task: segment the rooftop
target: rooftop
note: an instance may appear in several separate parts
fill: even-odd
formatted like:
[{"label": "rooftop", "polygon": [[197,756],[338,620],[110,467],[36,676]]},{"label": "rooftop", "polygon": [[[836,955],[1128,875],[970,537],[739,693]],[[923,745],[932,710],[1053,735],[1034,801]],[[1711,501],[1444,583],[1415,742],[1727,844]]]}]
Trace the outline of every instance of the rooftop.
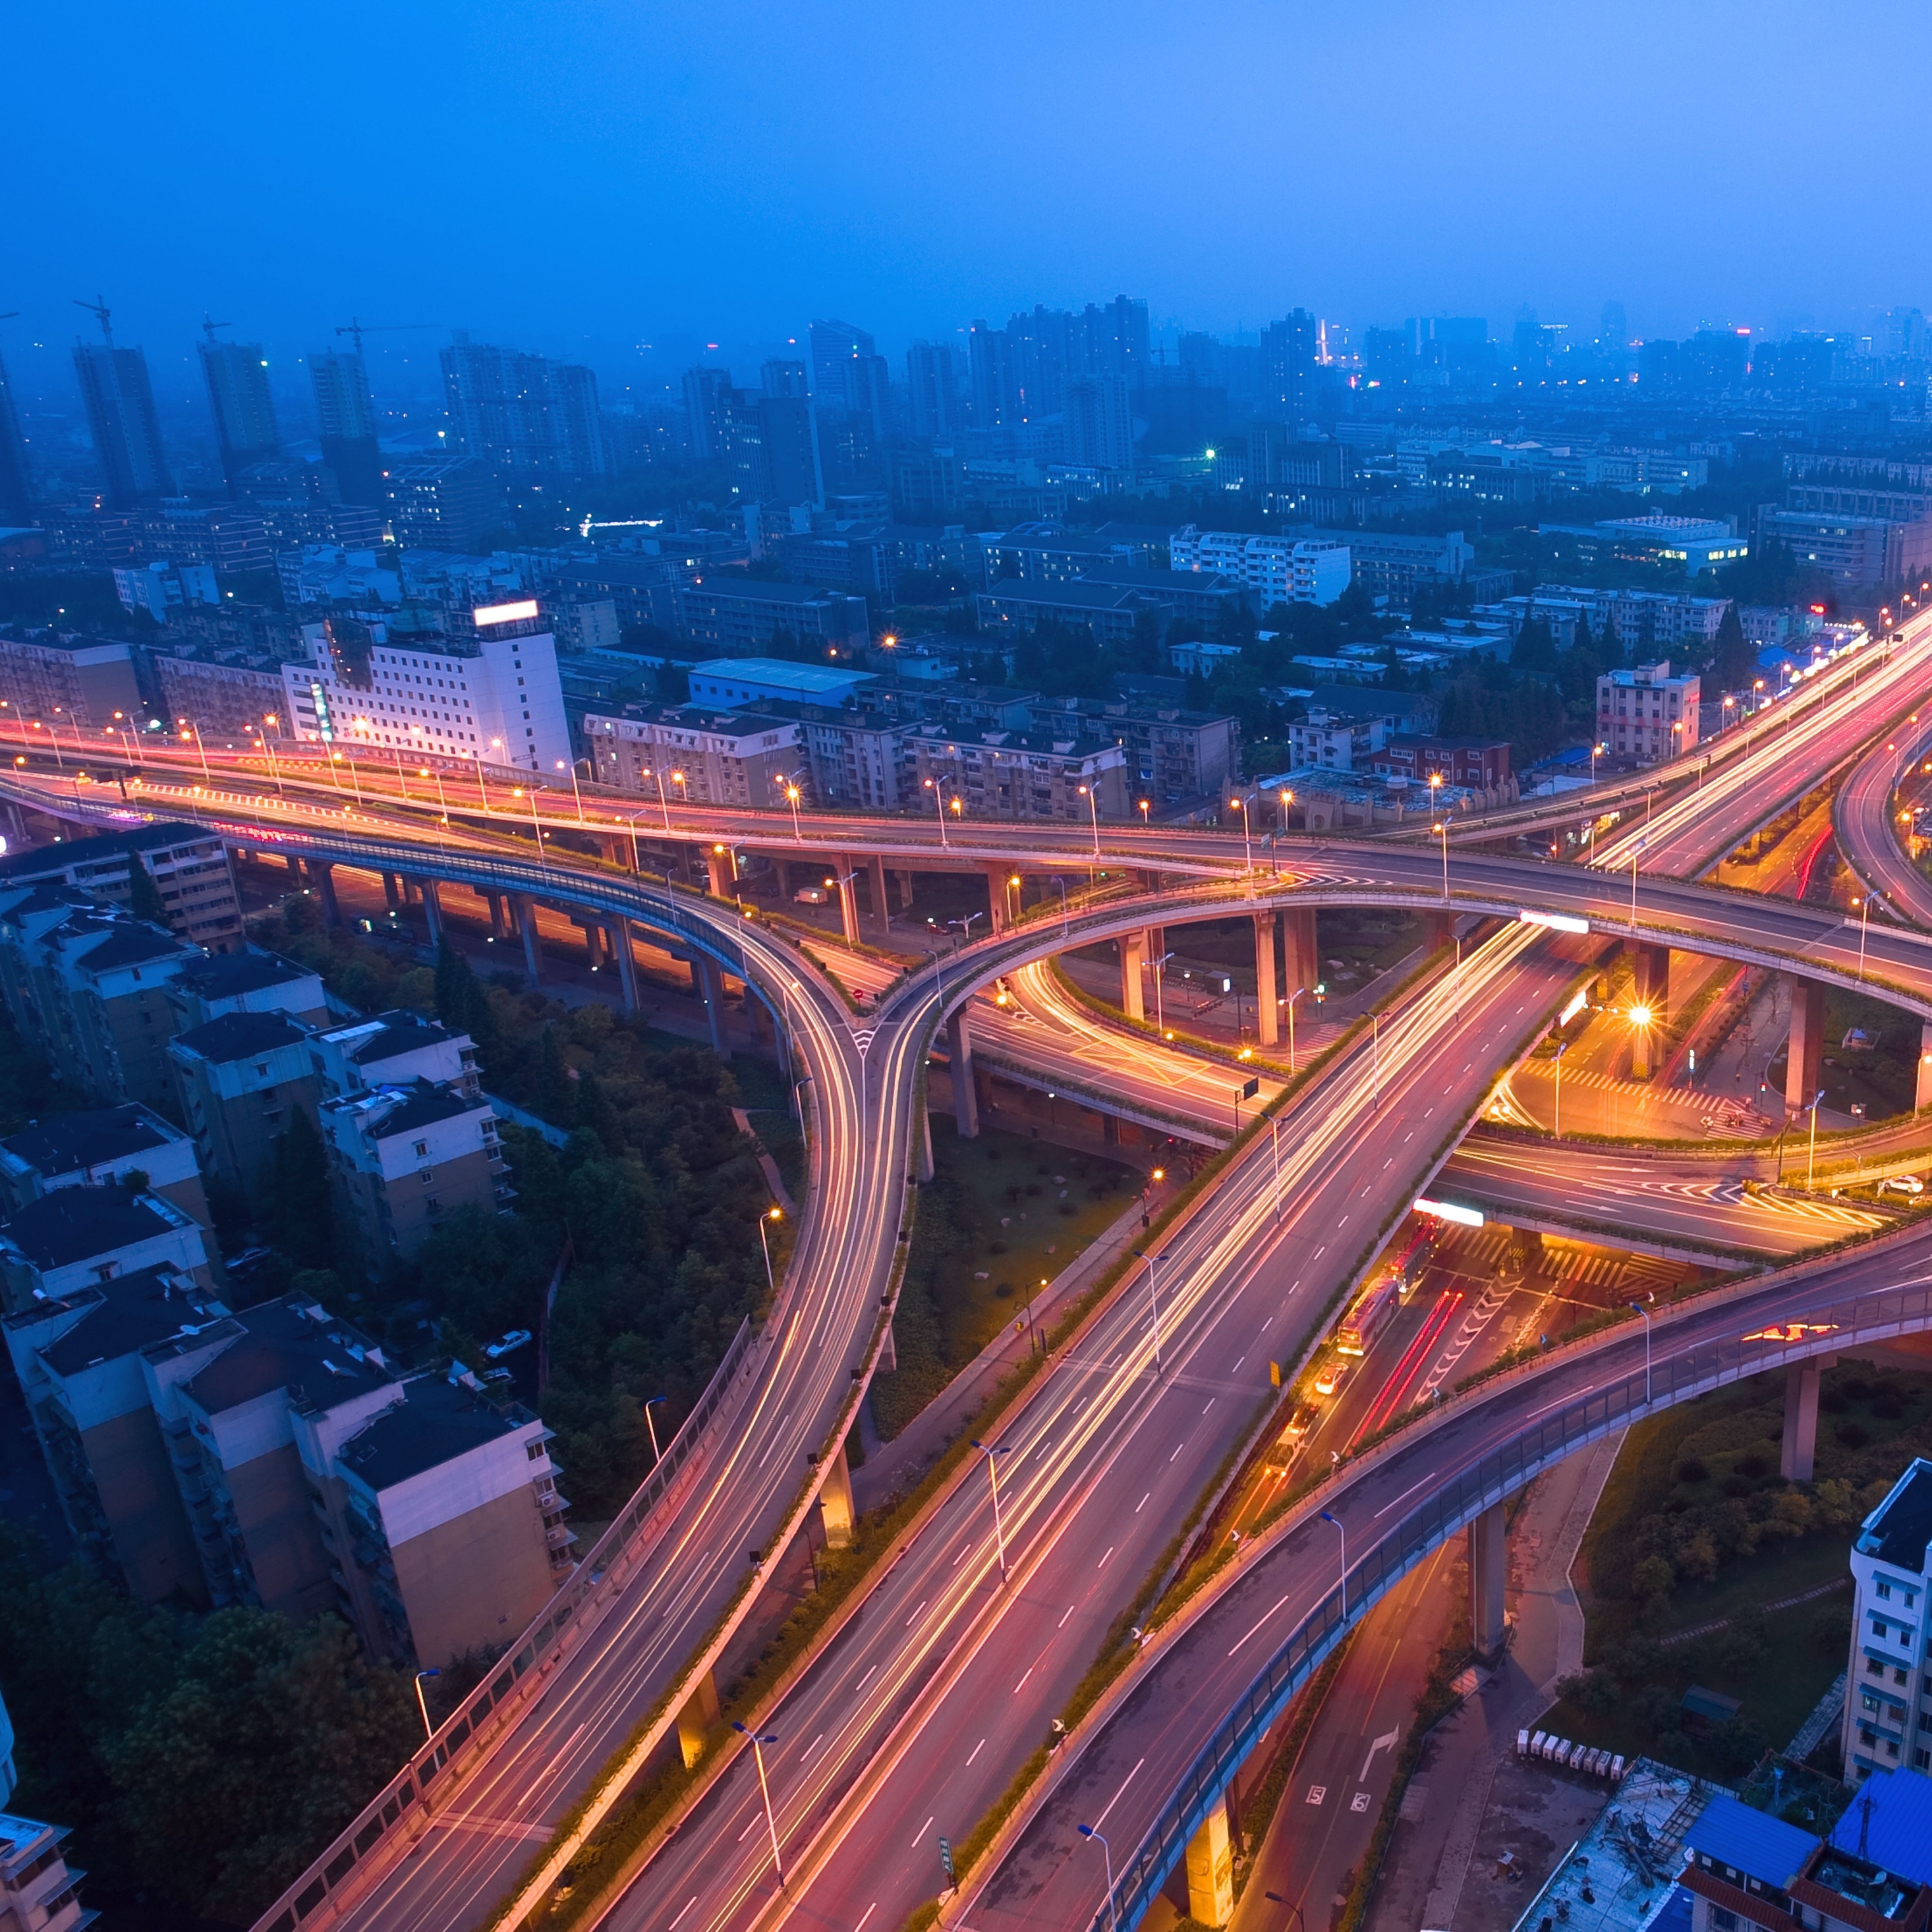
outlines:
[{"label": "rooftop", "polygon": [[457,1036],[408,1009],[394,1009],[350,1026],[335,1028],[320,1036],[355,1065],[370,1065],[456,1039]]},{"label": "rooftop", "polygon": [[1686,1850],[1707,1856],[1716,1863],[1784,1889],[1816,1850],[1820,1842],[1815,1835],[1720,1792],[1712,1796],[1684,1839]]},{"label": "rooftop", "polygon": [[388,1488],[524,1427],[534,1418],[516,1406],[494,1406],[476,1390],[441,1378],[427,1376],[407,1382],[404,1403],[386,1410],[349,1441],[339,1454],[343,1466],[374,1492]]},{"label": "rooftop", "polygon": [[1140,596],[1157,596],[1161,586],[1149,581],[1130,582],[1124,577],[1105,582],[1082,579],[1065,582],[1044,582],[1008,578],[1000,580],[986,594],[998,599],[1087,610],[1108,610],[1126,607]]},{"label": "rooftop", "polygon": [[265,1012],[237,1012],[226,1014],[176,1036],[170,1046],[216,1064],[225,1064],[297,1044],[310,1036],[307,1030],[279,1011]]},{"label": "rooftop", "polygon": [[56,1304],[38,1304],[7,1319],[10,1325],[22,1325],[44,1318],[62,1308],[91,1307],[74,1325],[38,1352],[52,1372],[65,1378],[103,1362],[114,1360],[226,1312],[222,1305],[196,1291],[190,1279],[168,1268],[150,1268],[122,1276]]},{"label": "rooftop", "polygon": [[81,964],[91,973],[142,964],[151,959],[188,954],[186,944],[156,926],[130,919],[116,919],[98,922],[106,936],[86,952]]},{"label": "rooftop", "polygon": [[181,1223],[149,1196],[134,1194],[118,1186],[83,1186],[59,1189],[28,1204],[0,1226],[0,1237],[10,1240],[37,1269],[45,1271],[107,1254],[164,1234]]},{"label": "rooftop", "polygon": [[26,879],[51,876],[136,851],[166,850],[184,845],[217,843],[218,836],[206,828],[176,821],[162,821],[131,829],[28,848],[0,857],[0,878]]},{"label": "rooftop", "polygon": [[212,956],[182,970],[176,983],[208,1000],[236,997],[315,976],[314,970],[278,955],[250,949],[244,952]]},{"label": "rooftop", "polygon": [[[844,691],[856,682],[872,682],[875,675],[871,672],[766,658],[710,659],[691,665],[689,675],[747,683],[764,683],[800,691]],[[756,588],[784,590],[784,586],[753,586]]]},{"label": "rooftop", "polygon": [[214,1335],[232,1334],[235,1340],[186,1384],[187,1392],[212,1415],[285,1388],[296,1406],[322,1409],[394,1382],[395,1378],[362,1336],[314,1304],[292,1298],[256,1306],[218,1326]]},{"label": "rooftop", "polygon": [[1917,1457],[1877,1508],[1865,1520],[1855,1546],[1860,1552],[1918,1576],[1925,1574],[1928,1544],[1932,1544],[1932,1461]]},{"label": "rooftop", "polygon": [[45,1177],[112,1164],[127,1157],[167,1145],[181,1136],[143,1107],[131,1103],[117,1107],[55,1115],[0,1141],[0,1150]]},{"label": "rooftop", "polygon": [[1903,1768],[1872,1772],[1833,1831],[1830,1843],[1838,1850],[1856,1852],[1862,1834],[1868,1858],[1917,1883],[1932,1885],[1932,1778]]}]

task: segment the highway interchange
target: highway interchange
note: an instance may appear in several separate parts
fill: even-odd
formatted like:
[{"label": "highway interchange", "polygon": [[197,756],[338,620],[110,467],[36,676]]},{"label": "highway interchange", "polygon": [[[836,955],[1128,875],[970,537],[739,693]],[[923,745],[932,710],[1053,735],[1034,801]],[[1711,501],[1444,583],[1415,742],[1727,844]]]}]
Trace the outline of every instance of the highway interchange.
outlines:
[{"label": "highway interchange", "polygon": [[[1101,1309],[998,1432],[1009,1577],[1001,1583],[984,1468],[970,1466],[843,1631],[760,1722],[780,1738],[766,1763],[792,1888],[776,1891],[748,1758],[736,1760],[618,1904],[609,1922],[628,1925],[892,1924],[938,1888],[938,1835],[960,1841],[1034,1750],[1197,1496],[1270,1394],[1270,1362],[1288,1365],[1586,964],[1590,943],[1514,922],[1521,908],[1587,920],[1596,934],[1630,928],[1629,850],[1636,841],[1639,935],[1858,985],[1932,1016],[1932,950],[1910,933],[1683,883],[1904,712],[1927,686],[1923,628],[1876,668],[1652,808],[1589,868],[1452,851],[1448,910],[1490,925],[1456,967],[1442,954],[1367,1043],[1358,1040],[1293,1096],[1281,1117],[1280,1192],[1269,1136],[1250,1142],[1164,1244],[1156,1261],[1162,1362],[1156,1374],[1144,1274]],[[792,947],[718,906],[690,902],[793,1022],[814,1080],[813,1208],[758,1364],[662,1540],[628,1578],[592,1642],[574,1652],[414,1856],[321,1922],[453,1928],[475,1923],[740,1588],[748,1548],[764,1548],[796,1517],[807,1453],[830,1440],[864,1372],[902,1213],[914,1077],[943,1011],[1000,976],[1038,993],[1036,961],[1063,937],[1051,919],[988,937],[904,983],[858,1026]],[[1198,881],[1070,916],[1067,942],[1294,903],[1444,905],[1438,853],[1388,842],[1284,839],[1244,878],[1240,838],[1113,827],[1000,829],[953,826],[946,856],[1083,873],[1092,862]],[[1060,1846],[1070,1817],[1137,1739],[1147,1766],[1113,1797],[1109,1838],[1130,1846],[1234,1691],[1247,1655],[1202,1684],[1166,1641],[1140,1664],[1132,1698],[1096,1741],[1064,1748],[1054,1798],[1010,1852],[973,1874],[972,1924],[1008,1914],[1040,1925],[1082,1923],[1099,1904],[1090,1850]],[[149,809],[208,816],[293,850],[452,877],[460,847],[536,892],[652,917],[651,892],[552,851],[542,868],[473,817],[431,834],[398,802],[331,826],[234,776],[229,797],[156,796]],[[1293,1518],[1211,1613],[1237,1617],[1292,1570],[1300,1575],[1243,1648],[1258,1665],[1316,1599],[1306,1521]],[[1510,1437],[1529,1400],[1515,1385],[1431,1425],[1433,1481]],[[1917,1267],[1917,1235],[1760,1290],[1780,1308]],[[935,829],[904,820],[812,824],[799,843],[934,862]],[[1389,1508],[1389,1457],[1345,1469],[1327,1504],[1363,1536]],[[1634,1337],[1621,1334],[1547,1370],[1556,1396],[1616,1372]],[[1709,1219],[1670,1182],[1650,1190],[1658,1218]],[[1563,1178],[1539,1160],[1536,1180],[1630,1198],[1616,1176]],[[732,836],[781,849],[790,826],[739,815]],[[15,795],[59,802],[38,774],[13,781]],[[722,822],[691,812],[676,830],[706,838]],[[1172,1068],[1146,1070],[1178,1102]],[[1684,1347],[1715,1335],[1679,1321]],[[1763,1226],[1748,1245],[1781,1250]]]}]

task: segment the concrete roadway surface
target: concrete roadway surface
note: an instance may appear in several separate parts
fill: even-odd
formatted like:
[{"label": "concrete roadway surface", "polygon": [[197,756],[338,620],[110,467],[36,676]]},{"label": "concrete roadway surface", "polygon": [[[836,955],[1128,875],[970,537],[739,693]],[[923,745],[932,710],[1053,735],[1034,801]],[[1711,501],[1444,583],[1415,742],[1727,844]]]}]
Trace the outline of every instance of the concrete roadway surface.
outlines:
[{"label": "concrete roadway surface", "polygon": [[[1645,1372],[1647,1325],[1632,1323],[1464,1400],[1380,1454],[1343,1468],[1153,1661],[1108,1719],[1090,1737],[996,1868],[971,1879],[948,1921],[982,1932],[1083,1928],[1106,1910],[1098,1858],[1075,1828],[1105,1810],[1120,1870],[1166,1805],[1174,1778],[1189,1764],[1268,1658],[1335,1588],[1340,1540],[1320,1508],[1340,1520],[1358,1562],[1420,1496],[1504,1447],[1540,1414]],[[1772,1324],[1802,1320],[1841,1297],[1932,1282],[1932,1231],[1918,1231],[1736,1293],[1689,1303],[1652,1324],[1657,1360],[1682,1358]]]},{"label": "concrete roadway surface", "polygon": [[[657,1852],[606,1922],[689,1932],[787,1922],[889,1928],[940,1886],[937,1837],[961,1840],[1035,1748],[1091,1660],[1102,1634],[1157,1562],[1203,1483],[1270,1395],[1270,1359],[1294,1360],[1303,1338],[1384,1218],[1406,1208],[1418,1168],[1454,1122],[1480,1102],[1492,1064],[1533,1028],[1575,970],[1528,928],[1509,928],[1466,960],[1460,1023],[1440,981],[1383,1026],[1380,1104],[1372,1116],[1366,1042],[1304,1090],[1282,1137],[1282,1220],[1276,1224],[1272,1148],[1258,1139],[1156,1258],[1162,1372],[1155,1375],[1146,1276],[1131,1282],[1000,1430],[1000,1496],[1011,1583],[1000,1588],[987,1480],[976,1468],[875,1590],[859,1618],[762,1724],[781,1739],[765,1759],[791,1891],[777,1893],[752,1765],[740,1757],[693,1819]],[[1388,1149],[1380,1164],[1364,1158],[1361,1130],[1372,1117]]]},{"label": "concrete roadway surface", "polygon": [[1932,880],[1908,857],[1894,813],[1892,799],[1907,775],[1921,776],[1916,769],[1932,752],[1932,731],[1922,730],[1917,722],[1907,722],[1887,742],[1876,746],[1844,779],[1834,801],[1833,818],[1841,848],[1857,874],[1900,916],[1922,928],[1932,929]]}]

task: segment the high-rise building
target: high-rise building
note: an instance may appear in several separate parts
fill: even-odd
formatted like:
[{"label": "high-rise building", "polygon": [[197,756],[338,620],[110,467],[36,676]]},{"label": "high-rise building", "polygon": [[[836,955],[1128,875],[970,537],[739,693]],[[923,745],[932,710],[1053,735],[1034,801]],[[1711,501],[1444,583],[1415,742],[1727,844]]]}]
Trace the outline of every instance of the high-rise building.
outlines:
[{"label": "high-rise building", "polygon": [[440,356],[449,415],[461,448],[502,471],[583,476],[602,474],[606,468],[594,373],[586,367],[563,364],[459,337]]},{"label": "high-rise building", "polygon": [[700,364],[685,372],[682,385],[691,449],[694,460],[716,461],[726,454],[728,406],[732,388],[729,370]]},{"label": "high-rise building", "polygon": [[[802,399],[810,393],[806,365],[796,361],[775,358],[768,360],[761,365],[760,380],[762,393],[767,396]],[[842,372],[840,397],[842,401]]]},{"label": "high-rise building", "polygon": [[1288,317],[1263,329],[1262,340],[1262,413],[1298,428],[1307,420],[1312,402],[1318,332],[1316,320],[1306,310],[1297,309]]},{"label": "high-rise building", "polygon": [[[800,385],[800,392],[733,392],[728,412],[727,441],[734,489],[741,502],[821,507],[825,498],[824,475],[814,406]],[[769,363],[765,365],[767,383],[789,382],[790,370],[802,375],[802,365]]]},{"label": "high-rise building", "polygon": [[24,436],[21,430],[4,362],[0,362],[0,526],[24,524],[30,520],[34,498]]},{"label": "high-rise building", "polygon": [[911,433],[918,440],[943,439],[955,434],[961,425],[953,355],[950,346],[921,340],[913,343],[907,354]]},{"label": "high-rise building", "polygon": [[316,353],[308,358],[318,412],[322,462],[335,476],[340,502],[378,509],[385,506],[382,464],[377,437],[377,418],[359,345],[356,349]]},{"label": "high-rise building", "polygon": [[118,509],[174,494],[174,483],[167,468],[144,352],[138,348],[116,348],[110,340],[100,345],[76,343],[74,363],[92,440],[102,470],[104,494],[108,505]]},{"label": "high-rise building", "polygon": [[812,321],[808,332],[813,390],[823,406],[845,406],[847,377],[845,365],[854,358],[871,358],[876,352],[873,336],[850,324],[835,320]]},{"label": "high-rise building", "polygon": [[1132,433],[1127,379],[1124,374],[1103,372],[1076,376],[1069,384],[1065,414],[1068,457],[1073,463],[1113,470],[1128,470],[1132,462]]},{"label": "high-rise building", "polygon": [[232,487],[242,470],[279,453],[281,445],[267,376],[268,364],[260,344],[223,343],[214,340],[211,324],[199,349],[218,441],[224,475]]},{"label": "high-rise building", "polygon": [[969,368],[973,424],[976,428],[984,429],[1010,425],[1018,419],[1019,410],[1010,339],[1004,331],[992,329],[983,320],[974,322],[968,332]]}]

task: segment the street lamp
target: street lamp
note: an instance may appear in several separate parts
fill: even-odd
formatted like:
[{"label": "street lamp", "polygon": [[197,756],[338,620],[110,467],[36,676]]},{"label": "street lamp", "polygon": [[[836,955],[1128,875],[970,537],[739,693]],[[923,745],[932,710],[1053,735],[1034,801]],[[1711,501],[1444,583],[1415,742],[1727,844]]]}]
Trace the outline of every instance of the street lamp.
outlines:
[{"label": "street lamp", "polygon": [[788,780],[784,783],[784,794],[790,806],[794,820],[795,842],[802,844],[799,809],[802,795],[802,788],[794,780]]},{"label": "street lamp", "polygon": [[1607,752],[1607,743],[1596,742],[1592,743],[1590,753],[1592,764],[1591,782],[1593,787],[1597,781],[1597,764],[1599,755]]},{"label": "street lamp", "polygon": [[1097,783],[1091,784],[1082,783],[1078,788],[1079,794],[1088,797],[1090,805],[1090,816],[1092,824],[1094,857],[1097,861],[1100,856],[1097,824]]},{"label": "street lamp", "polygon": [[652,1411],[657,1406],[668,1400],[664,1395],[660,1394],[648,1400],[643,1406],[647,1425],[647,1430],[653,1453],[653,1469],[662,1459],[662,1454],[656,1436]]},{"label": "street lamp", "polygon": [[1347,1613],[1346,1592],[1347,1574],[1346,1528],[1339,1519],[1325,1509],[1319,1512],[1320,1518],[1337,1528],[1341,1538],[1340,1593],[1342,1615],[1345,1622]]},{"label": "street lamp", "polygon": [[1156,1262],[1168,1259],[1168,1255],[1153,1256],[1144,1250],[1135,1250],[1136,1256],[1147,1260],[1154,1369],[1157,1377],[1163,1372],[1160,1352],[1160,1333],[1155,1270]]},{"label": "street lamp", "polygon": [[1287,1016],[1288,1024],[1290,1051],[1290,1072],[1292,1077],[1296,1070],[1296,1054],[1294,1009],[1295,1001],[1305,994],[1307,990],[1306,987],[1299,987],[1288,998],[1286,1003]]},{"label": "street lamp", "polygon": [[1560,1118],[1560,1070],[1562,1058],[1568,1050],[1570,1042],[1566,1040],[1559,1040],[1554,1054],[1555,1091],[1552,1134],[1554,1138],[1561,1140]]},{"label": "street lamp", "polygon": [[925,788],[932,790],[934,796],[935,809],[938,818],[942,850],[947,848],[948,839],[943,789],[934,778],[928,777],[923,781]]},{"label": "street lamp", "polygon": [[1646,1402],[1647,1407],[1652,1400],[1652,1321],[1648,1310],[1640,1303],[1633,1302],[1629,1305],[1642,1319],[1645,1324]]},{"label": "street lamp", "polygon": [[1230,800],[1231,808],[1238,810],[1241,814],[1244,854],[1244,876],[1252,880],[1251,835],[1246,801],[1237,796]]},{"label": "street lamp", "polygon": [[1862,980],[1865,976],[1866,953],[1869,914],[1874,895],[1868,893],[1853,900],[1853,904],[1861,908],[1860,945],[1858,968],[1858,976]]},{"label": "street lamp", "polygon": [[1095,1827],[1081,1822],[1077,1828],[1082,1836],[1099,1843],[1103,1851],[1103,1867],[1106,1874],[1110,1927],[1110,1932],[1119,1932],[1111,1870],[1111,1854],[1108,1840]]},{"label": "street lamp", "polygon": [[768,1827],[775,1867],[782,1890],[785,1884],[773,1811],[762,1755],[762,1745],[776,1743],[778,1740],[776,1733],[760,1734],[753,1732],[742,1722],[733,1720],[733,1729],[751,1739]]},{"label": "street lamp", "polygon": [[438,1678],[442,1674],[439,1668],[419,1670],[415,1675],[415,1688],[427,1740],[434,1738],[434,1729],[428,1712],[423,1688],[424,1679]]},{"label": "street lamp", "polygon": [[1438,820],[1432,827],[1432,830],[1439,838],[1441,842],[1443,897],[1446,905],[1450,900],[1448,868],[1447,839],[1447,820]]},{"label": "street lamp", "polygon": [[1162,952],[1150,962],[1154,974],[1156,1004],[1156,1031],[1165,1039],[1163,989],[1164,968],[1166,963],[1176,956],[1172,950]]},{"label": "street lamp", "polygon": [[[577,817],[580,823],[584,822],[584,816],[575,762],[574,759],[569,762],[568,768],[572,782]],[[564,769],[565,760],[556,760],[555,764],[557,769]]]},{"label": "street lamp", "polygon": [[768,1291],[775,1295],[775,1281],[766,1222],[782,1219],[782,1210],[775,1204],[760,1217],[758,1224],[768,1283]]},{"label": "street lamp", "polygon": [[997,1455],[1010,1453],[1010,1445],[990,1446],[978,1438],[972,1438],[971,1446],[984,1454],[990,1480],[999,1565],[1003,1584],[1008,1581],[1008,1570],[1004,1542],[1004,1533],[997,1475]]},{"label": "street lamp", "polygon": [[1808,1162],[1807,1186],[1808,1193],[1812,1190],[1814,1176],[1817,1109],[1825,1095],[1825,1090],[1820,1089],[1814,1094],[1810,1104],[1810,1120]]}]

